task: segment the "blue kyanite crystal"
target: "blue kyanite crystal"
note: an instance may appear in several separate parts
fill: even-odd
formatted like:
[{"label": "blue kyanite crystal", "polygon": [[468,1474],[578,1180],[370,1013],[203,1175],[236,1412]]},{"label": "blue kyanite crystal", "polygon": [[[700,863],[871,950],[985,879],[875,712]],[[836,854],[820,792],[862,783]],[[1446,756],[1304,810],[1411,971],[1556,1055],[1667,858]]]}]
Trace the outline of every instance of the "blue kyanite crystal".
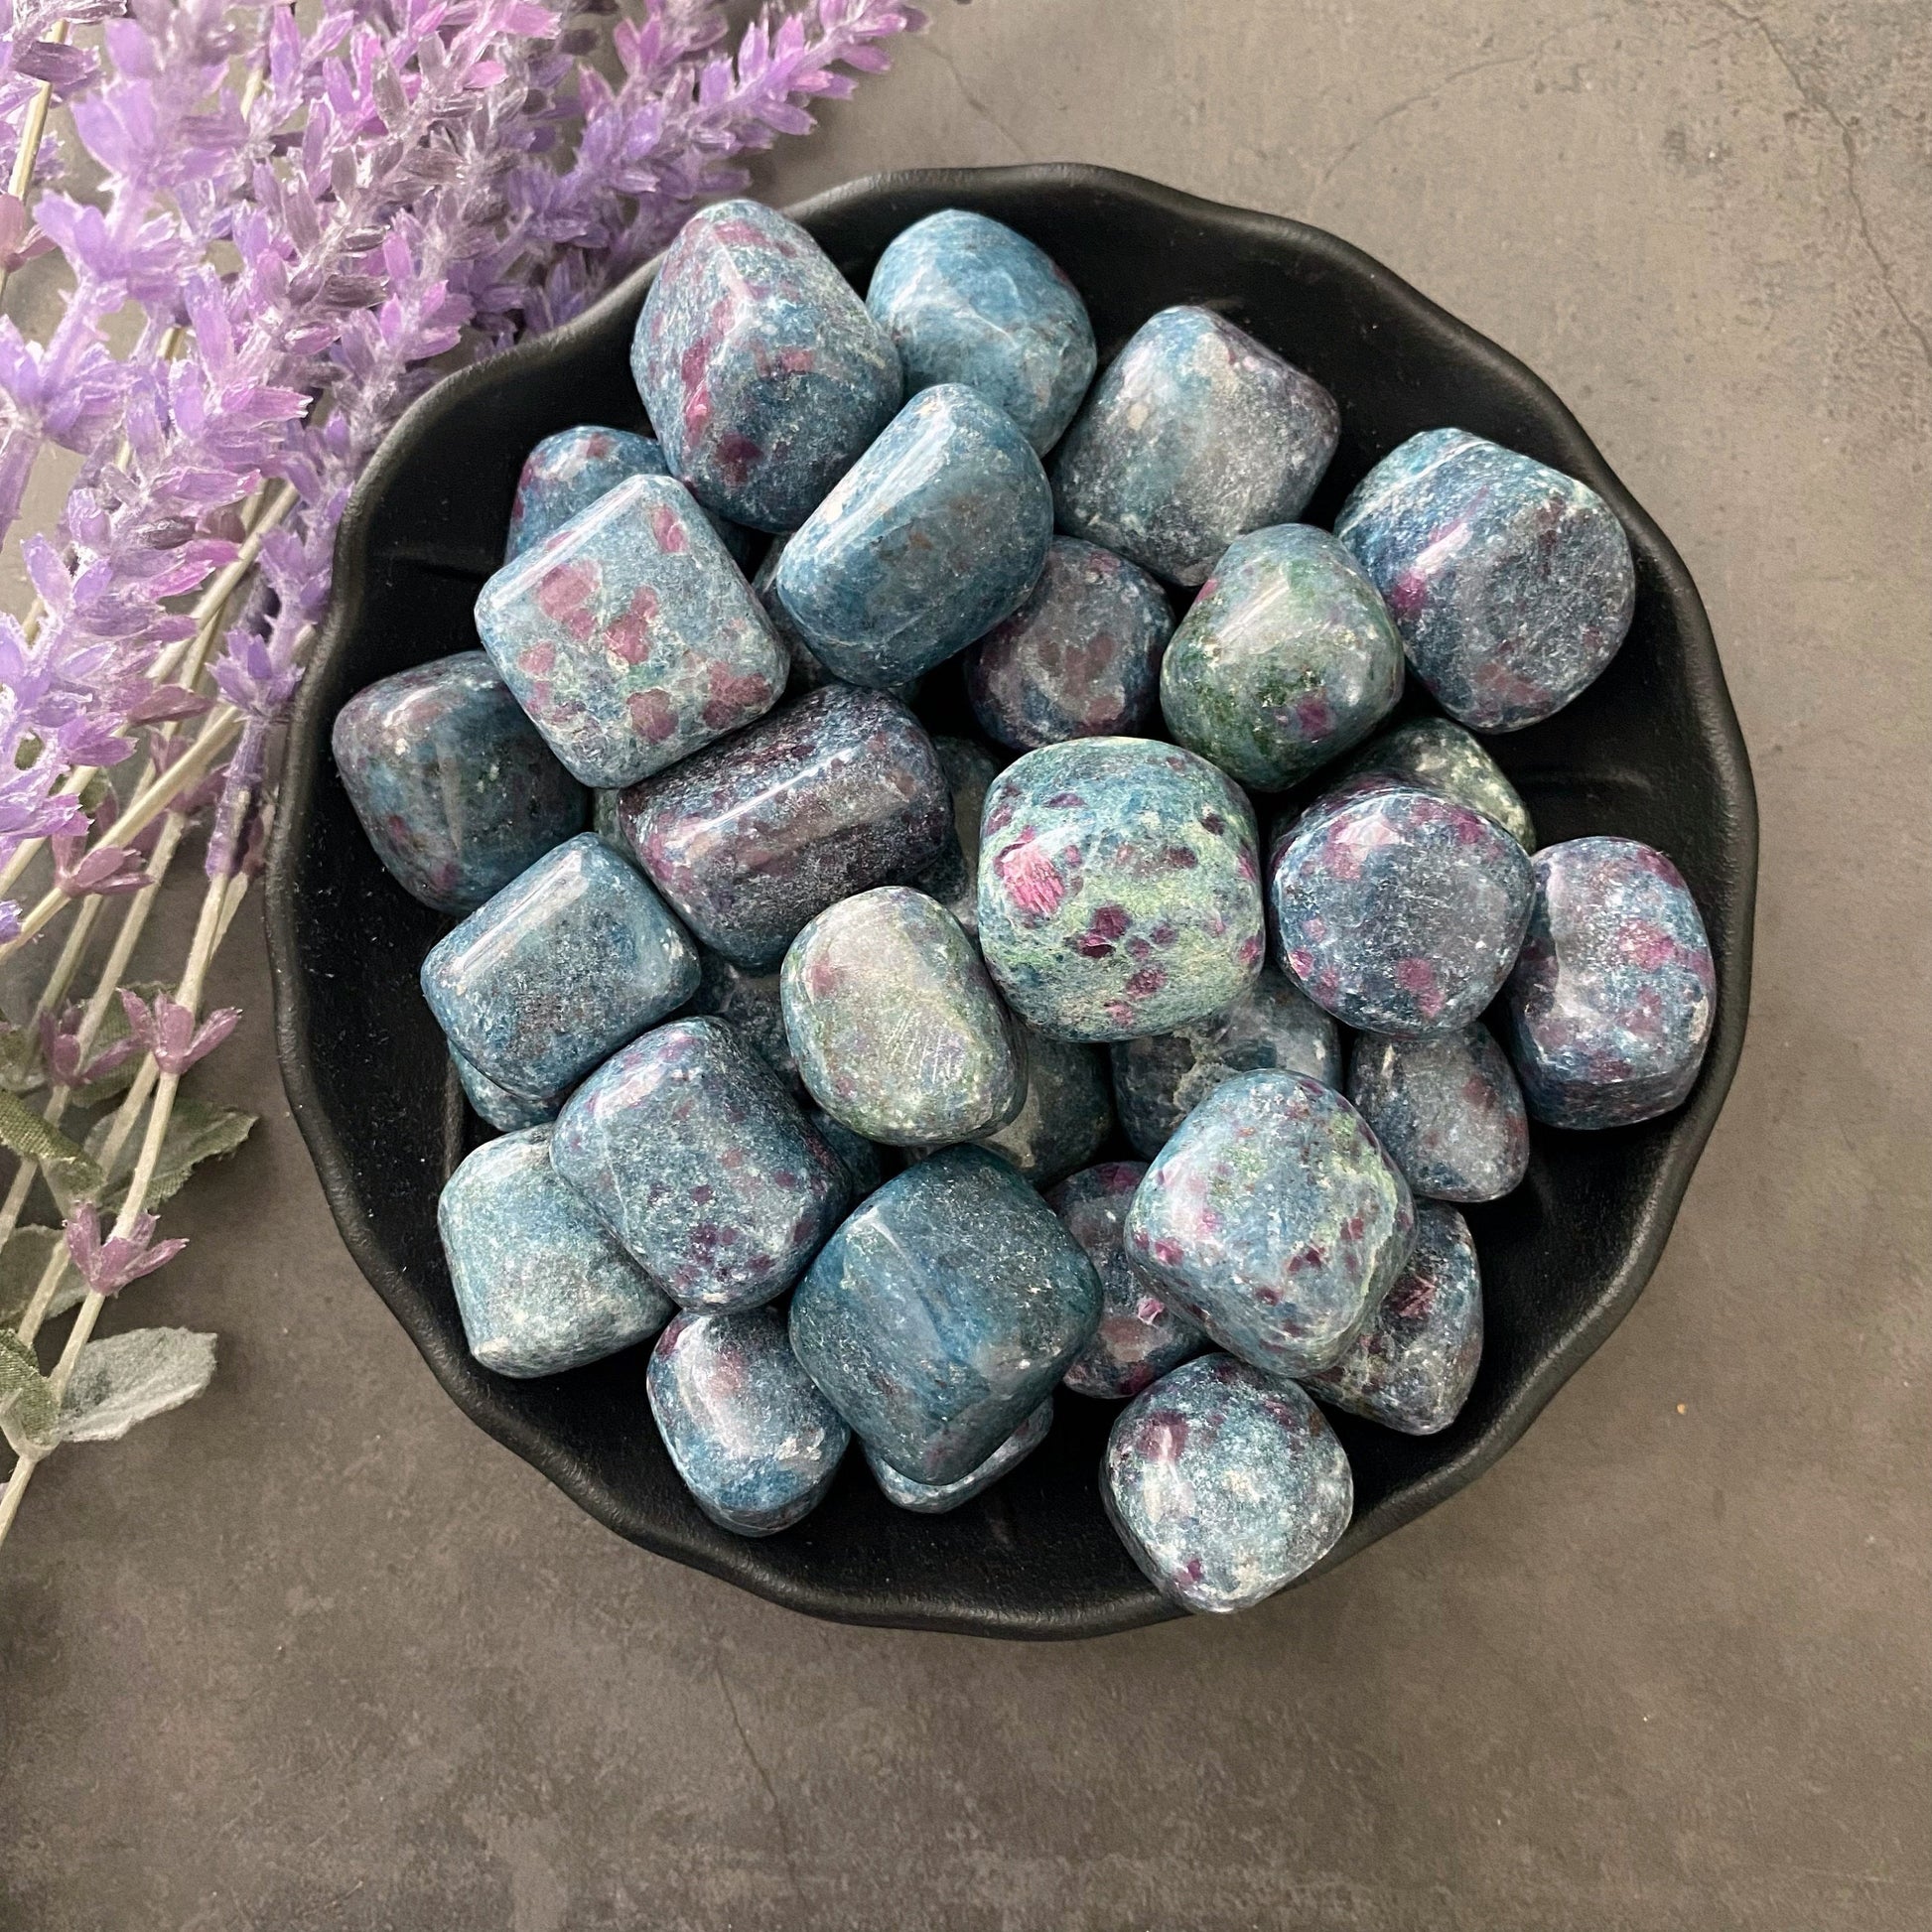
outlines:
[{"label": "blue kyanite crystal", "polygon": [[1272,899],[1279,952],[1290,974],[1316,1004],[1358,1030],[1407,1036],[1455,1032],[1471,1023],[1500,991],[1524,936],[1532,897],[1531,863],[1520,845],[1492,819],[1436,793],[1392,786],[1316,802],[1302,818],[1273,861]]},{"label": "blue kyanite crystal", "polygon": [[528,1099],[496,1083],[452,1048],[450,1056],[471,1109],[483,1121],[500,1132],[512,1132],[552,1122],[561,1107],[563,1095],[538,1100]]},{"label": "blue kyanite crystal", "polygon": [[919,1514],[937,1515],[951,1511],[993,1485],[1032,1454],[1049,1435],[1054,1412],[1050,1395],[980,1464],[963,1477],[949,1483],[925,1484],[903,1476],[867,1444],[863,1449],[868,1463],[887,1498],[898,1507]]},{"label": "blue kyanite crystal", "polygon": [[1095,1158],[1113,1129],[1113,1112],[1104,1062],[1095,1048],[1046,1036],[1019,1022],[1023,1037],[1026,1084],[1021,1110],[1008,1123],[978,1138],[977,1144],[1009,1161],[1030,1183],[1042,1190]]},{"label": "blue kyanite crystal", "polygon": [[470,650],[398,673],[362,689],[339,711],[331,734],[335,761],[352,806],[382,864],[412,896],[441,912],[466,912],[475,908],[556,844],[584,827],[589,809],[585,790],[555,758],[483,652]]},{"label": "blue kyanite crystal", "polygon": [[655,1334],[673,1312],[672,1305],[577,1194],[557,1175],[550,1161],[551,1127],[542,1124],[493,1139],[470,1154],[445,1184],[438,1205],[438,1223],[464,1328],[473,1356],[496,1373],[520,1378],[552,1374],[614,1353]]},{"label": "blue kyanite crystal", "polygon": [[1447,1427],[1459,1412],[1475,1379],[1482,1347],[1482,1314],[1477,1254],[1462,1215],[1451,1207],[1423,1202],[1418,1208],[1416,1242],[1404,1271],[1345,1354],[1329,1368],[1304,1376],[1304,1386],[1323,1401],[1408,1435],[1431,1435]]},{"label": "blue kyanite crystal", "polygon": [[1166,1598],[1190,1612],[1223,1613],[1245,1609],[1273,1594],[1318,1562],[1339,1539],[1353,1512],[1352,1472],[1339,1441],[1317,1407],[1294,1384],[1276,1381],[1222,1353],[1184,1363],[1134,1399],[1115,1421],[1103,1459],[1102,1502],[1130,1554]]},{"label": "blue kyanite crystal", "polygon": [[549,852],[434,946],[421,966],[421,989],[454,1049],[494,1082],[516,1094],[541,1100],[564,1090],[620,1045],[680,1005],[696,989],[700,965],[689,940],[644,879],[590,831]]},{"label": "blue kyanite crystal", "polygon": [[1324,531],[1301,524],[1282,524],[1238,536],[1218,560],[1175,633],[1161,665],[1161,710],[1173,737],[1254,789],[1278,792],[1302,781],[1327,760],[1361,741],[1400,698],[1403,684],[1403,645],[1378,592],[1346,550]]},{"label": "blue kyanite crystal", "polygon": [[964,384],[1010,415],[1041,456],[1056,442],[1077,410],[1096,369],[1096,347],[1085,306],[1070,281],[1042,250],[1014,230],[982,214],[955,208],[938,211],[902,231],[885,250],[872,276],[866,306],[899,350],[907,394],[940,383]]},{"label": "blue kyanite crystal", "polygon": [[1343,766],[1338,784],[1328,795],[1338,797],[1343,790],[1388,781],[1439,793],[1490,816],[1532,853],[1537,845],[1534,827],[1528,808],[1493,758],[1469,732],[1446,719],[1422,717],[1374,739]]},{"label": "blue kyanite crystal", "polygon": [[940,735],[932,740],[949,790],[953,817],[953,836],[937,861],[912,882],[948,909],[968,933],[978,937],[977,885],[981,819],[986,792],[1001,766],[983,743]]},{"label": "blue kyanite crystal", "polygon": [[1104,1400],[1127,1400],[1208,1344],[1197,1325],[1162,1301],[1147,1275],[1127,1256],[1123,1241],[1126,1216],[1147,1167],[1140,1163],[1105,1163],[1074,1174],[1046,1198],[1092,1262],[1103,1285],[1103,1312],[1095,1334],[1067,1368],[1062,1384],[1073,1393]]},{"label": "blue kyanite crystal", "polygon": [[671,479],[636,475],[618,485],[487,580],[476,603],[476,622],[490,659],[565,765],[588,785],[628,785],[762,715],[781,695],[788,665],[783,647],[724,545],[689,492]]},{"label": "blue kyanite crystal", "polygon": [[979,938],[989,969],[1015,1011],[1041,1031],[1069,1039],[1109,1040],[1165,1032],[1225,1007],[1248,990],[1260,968],[1264,946],[1253,812],[1239,789],[1213,765],[1173,746],[1130,738],[1079,739],[1029,753],[1000,775],[986,793],[979,878]]},{"label": "blue kyanite crystal", "polygon": [[845,1208],[845,1173],[762,1058],[723,1022],[702,1018],[662,1026],[618,1053],[574,1094],[555,1124],[552,1162],[680,1307],[739,1311],[768,1302],[791,1285]]},{"label": "blue kyanite crystal", "polygon": [[1716,1017],[1716,970],[1701,912],[1674,863],[1656,849],[1624,838],[1590,837],[1545,847],[1533,861],[1537,889],[1529,930],[1505,996],[1509,1043],[1531,1115],[1554,1126],[1594,1129],[1643,1121],[1673,1109],[1688,1096],[1703,1062]]},{"label": "blue kyanite crystal", "polygon": [[836,678],[880,689],[916,676],[956,653],[1025,601],[1041,568],[1052,531],[1052,498],[1036,456],[1012,420],[972,390],[948,383],[922,392],[911,400],[785,545],[771,588],[814,654]]},{"label": "blue kyanite crystal", "polygon": [[791,1351],[783,1317],[774,1310],[760,1308],[734,1312],[681,1312],[667,1326],[651,1356],[646,1382],[649,1407],[677,1472],[704,1513],[723,1528],[744,1536],[771,1535],[800,1521],[824,1497],[849,1443],[850,1431],[804,1373]]},{"label": "blue kyanite crystal", "polygon": [[974,1138],[1013,1119],[1026,1095],[1026,1066],[1012,1026],[970,939],[937,901],[909,888],[888,886],[844,899],[812,919],[788,950],[780,977],[784,1025],[804,1083],[820,1106],[868,1139],[896,1146],[930,1147]]},{"label": "blue kyanite crystal", "polygon": [[700,947],[700,982],[686,1009],[688,1014],[714,1017],[726,1023],[762,1055],[789,1088],[799,1087],[798,1069],[784,1028],[778,976],[775,972],[754,973],[733,963],[717,952]]},{"label": "blue kyanite crystal", "polygon": [[625,835],[638,862],[703,942],[742,966],[759,971],[776,966],[793,938],[815,914],[852,893],[916,876],[943,852],[951,821],[946,783],[931,740],[903,705],[884,694],[833,684],[805,695],[752,729],[625,794],[620,811]]},{"label": "blue kyanite crystal", "polygon": [[686,222],[666,254],[641,311],[631,348],[631,372],[674,472],[706,505],[758,530],[795,530],[892,418],[901,399],[899,355],[812,236],[785,217],[756,203],[737,199],[703,209]]},{"label": "blue kyanite crystal", "polygon": [[1271,1068],[1299,1072],[1339,1089],[1342,1065],[1340,1035],[1335,1023],[1272,967],[1265,966],[1253,986],[1227,1008],[1168,1033],[1115,1043],[1111,1049],[1113,1086],[1122,1126],[1137,1153],[1152,1160],[1195,1105],[1235,1073]]},{"label": "blue kyanite crystal", "polygon": [[1415,435],[1375,466],[1351,493],[1335,525],[1335,535],[1358,557],[1388,604],[1417,674],[1452,716],[1479,731],[1512,732],[1563,709],[1600,674],[1622,643],[1633,613],[1634,571],[1627,538],[1614,512],[1592,489],[1553,469],[1461,430],[1445,428]]},{"label": "blue kyanite crystal", "polygon": [[1334,1090],[1304,1075],[1260,1070],[1228,1079],[1196,1107],[1153,1162],[1129,1211],[1126,1249],[1167,1300],[1203,1327],[1219,1345],[1269,1373],[1293,1377],[1336,1360],[1397,1277],[1414,1235],[1411,1191],[1358,1113]]},{"label": "blue kyanite crystal", "polygon": [[813,1108],[807,1110],[808,1123],[841,1165],[847,1184],[847,1198],[855,1205],[883,1184],[888,1173],[886,1150],[838,1121],[821,1109]]},{"label": "blue kyanite crystal", "polygon": [[1355,1044],[1346,1091],[1418,1196],[1463,1202],[1494,1200],[1514,1189],[1523,1179],[1529,1160],[1528,1126],[1521,1089],[1500,1047],[1480,1022],[1454,1033],[1416,1039],[1364,1036]]},{"label": "blue kyanite crystal", "polygon": [[[780,536],[771,542],[751,583],[787,651],[790,663],[785,695],[794,699],[835,680],[831,671],[819,660],[792,621],[772,588],[788,539]],[[892,695],[910,706],[922,681],[916,676],[886,686]]]},{"label": "blue kyanite crystal", "polygon": [[928,1485],[959,1481],[983,1462],[1051,1391],[1100,1318],[1100,1289],[1092,1265],[1042,1200],[1005,1162],[976,1148],[946,1148],[896,1176],[851,1214],[821,1252],[792,1299],[792,1345],[814,1381],[873,1450],[901,1474]]},{"label": "blue kyanite crystal", "polygon": [[1200,584],[1228,543],[1243,532],[1292,521],[1308,502],[1333,456],[1339,433],[1339,410],[1327,391],[1230,322],[1198,307],[1175,307],[1159,312],[1138,330],[1098,381],[1054,458],[1053,486],[1060,529],[1092,540],[1178,584]]},{"label": "blue kyanite crystal", "polygon": [[1098,546],[1073,538],[1055,537],[1038,579],[1024,605],[974,643],[965,663],[967,694],[982,729],[1001,744],[1023,751],[1077,737],[1139,734],[1156,713],[1163,651],[1173,628],[1173,614],[1161,585],[1137,566]]}]

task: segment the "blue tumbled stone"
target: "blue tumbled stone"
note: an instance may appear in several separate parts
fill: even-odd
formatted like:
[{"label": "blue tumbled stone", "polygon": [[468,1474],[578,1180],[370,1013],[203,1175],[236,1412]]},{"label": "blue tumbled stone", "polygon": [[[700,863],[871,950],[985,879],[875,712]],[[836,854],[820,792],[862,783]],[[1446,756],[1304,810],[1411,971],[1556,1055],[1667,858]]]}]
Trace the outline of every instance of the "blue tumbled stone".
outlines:
[{"label": "blue tumbled stone", "polygon": [[[774,538],[751,583],[788,654],[790,667],[785,692],[786,698],[795,698],[839,679],[820,661],[773,591],[773,584],[789,538]],[[922,681],[916,676],[886,686],[892,695],[910,706]]]},{"label": "blue tumbled stone", "polygon": [[1346,1092],[1419,1197],[1465,1202],[1494,1200],[1516,1188],[1526,1174],[1529,1157],[1528,1123],[1521,1089],[1505,1055],[1486,1029],[1477,1022],[1457,1032],[1415,1040],[1365,1035],[1354,1046]]},{"label": "blue tumbled stone", "polygon": [[641,875],[587,831],[551,851],[437,943],[422,963],[420,978],[426,999],[455,1050],[497,1084],[531,1099],[544,1099],[568,1087],[613,1050],[681,1004],[696,989],[700,965],[689,939]]},{"label": "blue tumbled stone", "polygon": [[1113,1129],[1113,1112],[1104,1061],[1093,1047],[1044,1035],[1019,1022],[1026,1074],[1024,1097],[1019,1112],[1006,1124],[976,1138],[978,1145],[1006,1159],[1030,1183],[1042,1190],[1094,1159]]},{"label": "blue tumbled stone", "polygon": [[1049,1394],[1100,1318],[1100,1288],[1089,1260],[1042,1200],[1005,1162],[976,1148],[947,1148],[896,1176],[851,1214],[826,1245],[793,1296],[790,1320],[793,1346],[812,1379],[873,1450],[901,1474],[928,1485],[958,1481],[981,1464]]},{"label": "blue tumbled stone", "polygon": [[1339,412],[1329,392],[1232,323],[1199,307],[1163,309],[1141,326],[1100,378],[1056,453],[1052,482],[1060,529],[1108,547],[1168,580],[1199,585],[1228,544],[1245,532],[1296,519],[1333,457],[1339,434]]},{"label": "blue tumbled stone", "polygon": [[1184,1363],[1134,1399],[1114,1423],[1104,1456],[1102,1492],[1107,1512],[1128,1551],[1164,1597],[1190,1612],[1223,1613],[1246,1609],[1273,1594],[1318,1562],[1338,1541],[1353,1513],[1353,1476],[1342,1447],[1319,1410],[1296,1385],[1273,1380],[1222,1353]]},{"label": "blue tumbled stone", "polygon": [[882,1185],[888,1173],[888,1151],[816,1107],[807,1110],[807,1122],[840,1164],[847,1183],[847,1198],[854,1206]]},{"label": "blue tumbled stone", "polygon": [[1344,789],[1382,781],[1433,791],[1491,816],[1529,852],[1536,850],[1535,827],[1526,805],[1493,758],[1469,732],[1444,718],[1421,718],[1399,727],[1370,742],[1342,766],[1336,786],[1324,795],[1337,798]]},{"label": "blue tumbled stone", "polygon": [[1070,281],[1041,249],[1015,230],[980,213],[955,208],[941,210],[909,226],[889,244],[875,268],[866,305],[898,349],[907,395],[935,384],[958,383],[970,387],[1013,418],[1037,452],[1044,456],[1069,424],[1096,370],[1097,350],[1085,306]]},{"label": "blue tumbled stone", "polygon": [[902,399],[898,353],[815,240],[783,215],[751,201],[733,200],[702,209],[687,221],[665,255],[639,316],[631,349],[631,372],[674,473],[705,505],[758,530],[793,531],[889,422]]},{"label": "blue tumbled stone", "polygon": [[482,651],[466,651],[406,670],[364,688],[341,709],[332,728],[332,751],[349,801],[384,867],[412,896],[441,912],[472,911],[555,845],[584,827],[589,808],[584,788],[557,759]]},{"label": "blue tumbled stone", "polygon": [[744,1536],[772,1535],[800,1521],[824,1497],[850,1441],[850,1431],[810,1381],[792,1354],[781,1314],[761,1308],[741,1312],[681,1312],[667,1326],[651,1356],[646,1382],[648,1404],[676,1470],[702,1511],[721,1527]]},{"label": "blue tumbled stone", "polygon": [[1554,469],[1461,430],[1447,427],[1415,435],[1375,466],[1352,492],[1335,524],[1335,534],[1360,560],[1388,603],[1414,670],[1451,715],[1480,732],[1510,732],[1543,720],[1567,705],[1600,674],[1620,646],[1632,620],[1635,578],[1628,540],[1616,515],[1595,491]]},{"label": "blue tumbled stone", "polygon": [[674,1311],[671,1304],[584,1202],[554,1172],[550,1158],[552,1128],[543,1124],[493,1139],[471,1154],[445,1183],[438,1205],[439,1228],[470,1352],[484,1366],[507,1376],[530,1377],[551,1374],[613,1354],[657,1332]]},{"label": "blue tumbled stone", "polygon": [[945,1514],[986,1490],[1020,1464],[1043,1443],[1050,1431],[1053,1415],[1052,1399],[1048,1397],[979,1465],[956,1481],[936,1484],[921,1483],[903,1476],[868,1445],[863,1446],[866,1459],[883,1492],[896,1506],[917,1514]]},{"label": "blue tumbled stone", "polygon": [[771,588],[815,655],[837,678],[880,689],[916,676],[958,652],[1024,602],[1041,569],[1052,531],[1052,499],[1036,456],[1013,421],[973,391],[949,383],[923,391],[911,400],[785,545]]},{"label": "blue tumbled stone", "polygon": [[784,1028],[778,975],[774,972],[753,973],[708,948],[699,947],[700,980],[684,1012],[690,1015],[714,1017],[726,1023],[761,1054],[788,1087],[796,1089],[800,1084],[797,1066]]},{"label": "blue tumbled stone", "polygon": [[615,1055],[573,1095],[556,1121],[552,1162],[672,1299],[686,1309],[742,1310],[769,1302],[792,1284],[845,1209],[845,1173],[761,1056],[725,1024],[704,1018],[668,1023]]},{"label": "blue tumbled stone", "polygon": [[1673,1109],[1687,1098],[1702,1066],[1715,1022],[1717,979],[1710,943],[1697,903],[1672,860],[1647,845],[1621,838],[1590,837],[1546,847],[1534,857],[1535,900],[1527,937],[1506,991],[1507,1037],[1531,1115],[1555,1127],[1593,1129],[1641,1122]]},{"label": "blue tumbled stone", "polygon": [[468,1101],[475,1114],[500,1132],[512,1132],[546,1124],[554,1119],[562,1104],[563,1095],[556,1095],[543,1099],[529,1099],[497,1084],[451,1047],[451,1058]]}]

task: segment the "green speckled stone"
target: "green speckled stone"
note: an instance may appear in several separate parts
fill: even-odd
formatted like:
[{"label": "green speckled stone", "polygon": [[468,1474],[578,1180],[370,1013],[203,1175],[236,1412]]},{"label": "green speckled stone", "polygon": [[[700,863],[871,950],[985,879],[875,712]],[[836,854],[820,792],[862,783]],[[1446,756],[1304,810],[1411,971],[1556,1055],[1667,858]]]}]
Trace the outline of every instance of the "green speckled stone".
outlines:
[{"label": "green speckled stone", "polygon": [[1371,741],[1342,767],[1332,798],[1361,780],[1383,778],[1429,790],[1484,813],[1499,824],[1529,852],[1537,850],[1535,828],[1528,808],[1498,763],[1472,734],[1446,718],[1419,718]]}]

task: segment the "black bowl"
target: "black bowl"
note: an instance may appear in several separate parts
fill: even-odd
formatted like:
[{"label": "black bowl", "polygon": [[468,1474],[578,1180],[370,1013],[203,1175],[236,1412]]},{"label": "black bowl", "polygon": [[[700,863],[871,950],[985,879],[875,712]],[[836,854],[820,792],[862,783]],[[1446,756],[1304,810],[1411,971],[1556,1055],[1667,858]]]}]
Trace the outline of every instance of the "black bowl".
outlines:
[{"label": "black bowl", "polygon": [[[368,681],[474,643],[473,598],[498,560],[520,458],[541,435],[584,421],[643,426],[626,359],[633,323],[654,270],[646,267],[570,327],[446,379],[408,411],[359,482],[340,534],[333,605],[292,727],[267,888],[279,1053],[290,1101],[348,1248],[452,1397],[474,1419],[621,1535],[800,1610],[851,1621],[1037,1638],[1102,1634],[1171,1616],[1104,1521],[1095,1477],[1113,1407],[1064,1396],[1049,1444],[988,1495],[943,1518],[912,1517],[888,1505],[854,1452],[827,1501],[801,1527],[766,1541],[737,1539],[704,1519],[677,1480],[645,1409],[645,1348],[547,1381],[512,1381],[484,1371],[468,1355],[436,1230],[436,1195],[474,1132],[415,973],[448,922],[409,899],[382,870],[354,818],[326,748],[336,710]],[[1700,598],[1680,559],[1554,394],[1529,370],[1350,245],[1297,222],[1209,204],[1117,173],[1070,166],[891,175],[856,183],[793,210],[859,288],[895,233],[946,206],[978,207],[1035,239],[1065,268],[1088,301],[1105,362],[1150,312],[1178,301],[1214,306],[1320,380],[1342,401],[1341,448],[1308,517],[1325,524],[1372,462],[1420,429],[1457,424],[1584,479],[1614,506],[1631,537],[1638,581],[1634,627],[1606,674],[1553,721],[1490,743],[1550,840],[1608,832],[1650,841],[1677,860],[1707,919],[1721,982],[1716,1036],[1688,1105],[1645,1126],[1586,1135],[1536,1129],[1528,1182],[1505,1201],[1468,1212],[1482,1258],[1488,1342],[1473,1393],[1451,1429],[1424,1441],[1337,1419],[1356,1476],[1356,1515],[1325,1569],[1440,1502],[1497,1458],[1629,1309],[1652,1271],[1736,1066],[1745,1031],[1756,855],[1756,810],[1746,756]]]}]

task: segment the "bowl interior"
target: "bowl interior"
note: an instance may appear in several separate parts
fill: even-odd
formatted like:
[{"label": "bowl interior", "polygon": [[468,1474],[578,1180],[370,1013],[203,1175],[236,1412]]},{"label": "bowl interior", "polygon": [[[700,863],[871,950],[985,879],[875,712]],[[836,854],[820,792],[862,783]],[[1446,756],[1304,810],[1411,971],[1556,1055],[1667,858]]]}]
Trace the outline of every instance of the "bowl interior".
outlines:
[{"label": "bowl interior", "polygon": [[[912,1517],[886,1503],[855,1450],[826,1503],[792,1532],[749,1542],[711,1526],[677,1482],[644,1405],[644,1348],[547,1381],[517,1382],[484,1372],[467,1354],[436,1230],[436,1195],[475,1132],[415,976],[421,957],[451,922],[413,902],[384,873],[358,828],[327,751],[339,706],[370,680],[476,643],[471,606],[498,560],[520,459],[539,437],[577,422],[645,426],[627,367],[628,337],[652,271],[642,270],[575,324],[439,384],[392,433],[359,484],[339,540],[335,601],[294,720],[268,887],[279,1048],[291,1101],[347,1245],[453,1398],[621,1535],[795,1607],[842,1619],[1025,1636],[1094,1635],[1171,1615],[1126,1556],[1101,1514],[1096,1469],[1115,1408],[1063,1395],[1049,1444],[989,1494],[943,1518]],[[1585,1135],[1535,1128],[1528,1181],[1505,1201],[1467,1210],[1482,1260],[1486,1353],[1470,1401],[1448,1432],[1418,1441],[1337,1417],[1356,1477],[1356,1513],[1331,1565],[1440,1501],[1498,1456],[1630,1306],[1650,1273],[1735,1066],[1745,1023],[1756,830],[1749,769],[1702,605],[1681,561],[1555,396],[1523,366],[1345,242],[1295,222],[1222,207],[1106,171],[1065,167],[906,174],[865,180],[793,210],[861,290],[883,245],[910,221],[948,205],[976,207],[1031,235],[1064,267],[1087,300],[1105,362],[1149,313],[1178,301],[1214,307],[1320,380],[1342,403],[1341,447],[1307,518],[1325,525],[1372,462],[1418,430],[1453,423],[1552,464],[1592,484],[1622,516],[1637,560],[1636,618],[1623,650],[1584,697],[1541,727],[1487,742],[1529,803],[1545,842],[1600,831],[1648,840],[1674,857],[1704,909],[1721,981],[1716,1038],[1687,1107],[1641,1127]],[[936,677],[923,711],[945,729],[960,705],[956,678]]]}]

